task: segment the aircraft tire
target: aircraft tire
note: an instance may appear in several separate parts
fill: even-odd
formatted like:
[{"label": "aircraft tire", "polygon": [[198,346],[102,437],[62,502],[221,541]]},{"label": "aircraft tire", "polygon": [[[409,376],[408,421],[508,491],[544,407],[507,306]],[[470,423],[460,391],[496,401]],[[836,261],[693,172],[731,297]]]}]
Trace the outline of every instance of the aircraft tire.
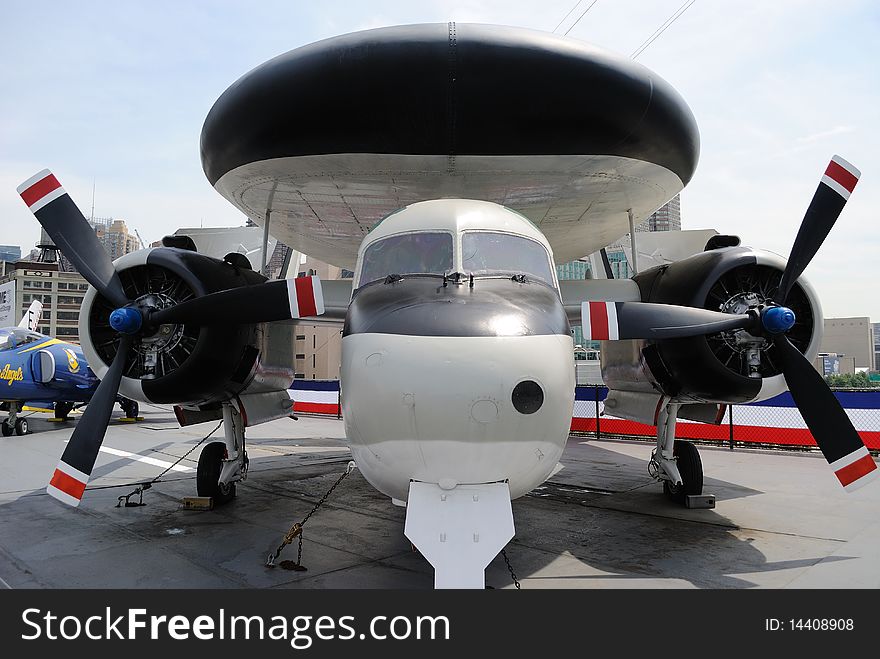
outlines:
[{"label": "aircraft tire", "polygon": [[202,497],[212,497],[215,504],[221,504],[229,502],[234,498],[236,491],[235,482],[225,486],[221,486],[218,481],[221,471],[226,448],[225,442],[211,442],[205,446],[200,455],[197,468],[197,494]]},{"label": "aircraft tire", "polygon": [[15,431],[17,435],[22,436],[28,433],[28,423],[26,419],[18,419],[15,425]]},{"label": "aircraft tire", "polygon": [[5,437],[11,436],[14,432],[14,428],[8,424],[5,419],[0,426],[2,429],[2,435]]},{"label": "aircraft tire", "polygon": [[677,440],[674,443],[673,455],[677,458],[677,465],[683,481],[681,485],[675,486],[668,481],[663,481],[664,493],[674,502],[684,505],[686,496],[702,494],[703,485],[703,472],[701,460],[697,449],[693,442]]}]

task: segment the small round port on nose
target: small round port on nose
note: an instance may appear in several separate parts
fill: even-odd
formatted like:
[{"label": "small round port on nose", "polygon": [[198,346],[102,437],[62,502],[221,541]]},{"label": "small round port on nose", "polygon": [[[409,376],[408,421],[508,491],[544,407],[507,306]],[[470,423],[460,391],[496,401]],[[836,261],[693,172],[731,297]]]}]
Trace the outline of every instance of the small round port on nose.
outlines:
[{"label": "small round port on nose", "polygon": [[544,400],[544,393],[542,388],[537,382],[530,380],[524,380],[515,386],[512,393],[512,402],[515,409],[522,414],[530,414],[534,413],[540,409]]}]

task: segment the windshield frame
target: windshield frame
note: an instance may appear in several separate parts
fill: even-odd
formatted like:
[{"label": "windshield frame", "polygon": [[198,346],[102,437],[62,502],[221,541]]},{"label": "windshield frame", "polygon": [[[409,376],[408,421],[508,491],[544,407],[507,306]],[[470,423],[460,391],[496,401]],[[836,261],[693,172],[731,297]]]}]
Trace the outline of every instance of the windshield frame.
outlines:
[{"label": "windshield frame", "polygon": [[[555,290],[559,289],[556,265],[547,246],[539,240],[519,232],[487,228],[477,228],[473,229],[467,229],[459,232],[458,241],[459,260],[458,265],[462,272],[466,274],[473,274],[474,278],[506,276],[510,274],[524,274],[527,279],[545,283]],[[533,243],[541,248],[545,256],[549,269],[551,280],[547,281],[536,274],[524,271],[510,272],[495,271],[479,273],[465,269],[464,264],[464,240],[465,234],[475,234],[478,233],[504,235],[522,239]]]},{"label": "windshield frame", "polygon": [[371,248],[387,240],[403,236],[419,234],[441,234],[451,237],[451,269],[445,272],[429,273],[386,273],[383,277],[394,274],[399,274],[403,276],[436,275],[441,276],[455,270],[458,262],[459,248],[456,232],[447,229],[433,228],[424,228],[398,232],[384,236],[366,245],[359,256],[354,281],[358,282],[354,289],[360,288],[372,282],[380,281],[382,277],[371,279],[367,281],[362,280],[363,272],[367,254]]}]

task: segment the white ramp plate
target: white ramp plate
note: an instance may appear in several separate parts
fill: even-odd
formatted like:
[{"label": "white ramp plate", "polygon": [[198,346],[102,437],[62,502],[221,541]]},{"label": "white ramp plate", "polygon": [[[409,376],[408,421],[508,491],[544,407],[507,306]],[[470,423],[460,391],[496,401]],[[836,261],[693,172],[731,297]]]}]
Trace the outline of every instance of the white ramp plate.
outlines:
[{"label": "white ramp plate", "polygon": [[509,489],[507,483],[497,483],[473,485],[460,485],[448,490],[431,483],[411,482],[409,489],[405,527],[405,535],[435,568],[435,588],[462,588],[481,589],[485,587],[485,568],[515,534]]}]

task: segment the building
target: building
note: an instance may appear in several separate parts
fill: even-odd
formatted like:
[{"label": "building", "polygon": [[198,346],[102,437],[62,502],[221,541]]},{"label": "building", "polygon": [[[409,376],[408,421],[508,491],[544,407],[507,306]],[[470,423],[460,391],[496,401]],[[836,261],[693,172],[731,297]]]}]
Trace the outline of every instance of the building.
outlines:
[{"label": "building", "polygon": [[835,353],[820,353],[814,360],[814,366],[820,374],[824,376],[852,374],[856,372],[855,358],[839,355]]},{"label": "building", "polygon": [[872,326],[873,330],[874,342],[874,370],[880,369],[880,323],[873,323]]},{"label": "building", "polygon": [[[92,218],[88,221],[113,261],[126,254],[141,249],[140,241],[135,232],[131,234],[124,220],[109,218]],[[51,262],[57,258],[60,271],[76,273],[76,269],[66,256],[58,250],[43,230],[43,237],[37,251],[31,251],[30,260],[46,261]]]},{"label": "building", "polygon": [[130,233],[124,220],[109,218],[109,224],[95,225],[96,233],[107,251],[114,260],[126,254],[140,249],[140,241],[134,233]]},{"label": "building", "polygon": [[20,246],[6,245],[0,245],[0,261],[6,261],[13,262],[18,261],[21,257],[21,250]]},{"label": "building", "polygon": [[644,221],[636,227],[636,231],[664,231],[681,230],[681,218],[680,195],[676,195],[674,198],[662,206]]},{"label": "building", "polygon": [[[676,196],[635,227],[636,232],[681,231],[681,215],[680,194]],[[606,251],[614,278],[629,278],[634,274],[625,254],[622,241],[609,246]]]},{"label": "building", "polygon": [[[295,329],[294,351],[295,355],[295,377],[302,379],[338,379],[341,366],[341,330],[333,327],[297,325]],[[353,276],[350,272],[303,255],[300,260],[298,276],[317,275],[323,280],[348,278],[343,275]]]},{"label": "building", "polygon": [[[636,232],[681,230],[680,195],[673,198],[636,227]],[[606,251],[613,278],[618,279],[630,278],[633,273],[621,243],[616,243],[608,247]],[[588,258],[583,258],[557,266],[557,276],[560,280],[583,279],[592,278],[591,267]],[[595,341],[589,342],[585,345],[581,326],[572,326],[575,345],[580,345],[585,348],[598,348],[599,343]]]},{"label": "building", "polygon": [[[591,267],[590,262],[586,259],[579,259],[562,264],[556,266],[557,276],[559,280],[582,280],[592,278]],[[584,346],[584,339],[582,329],[580,325],[572,327],[572,333],[575,345],[580,345],[583,347],[598,347],[598,342],[592,341],[589,346]]]},{"label": "building", "polygon": [[15,263],[5,263],[0,274],[0,285],[15,281],[15,308],[17,312],[16,325],[27,310],[33,300],[37,299],[43,303],[43,311],[42,320],[38,328],[41,333],[68,341],[79,342],[78,325],[82,300],[89,286],[83,277],[77,273],[60,271],[57,263],[19,261]]},{"label": "building", "polygon": [[855,368],[875,370],[875,340],[873,326],[868,317],[852,317],[850,318],[825,318],[824,323],[824,334],[820,348],[820,353],[828,353],[835,354],[841,357],[851,357],[855,359]]},{"label": "building", "polygon": [[275,247],[267,264],[267,273],[268,278],[273,279],[283,278],[285,273],[281,271],[285,269],[290,270],[287,259],[292,259],[300,254],[286,245],[277,241]]}]

